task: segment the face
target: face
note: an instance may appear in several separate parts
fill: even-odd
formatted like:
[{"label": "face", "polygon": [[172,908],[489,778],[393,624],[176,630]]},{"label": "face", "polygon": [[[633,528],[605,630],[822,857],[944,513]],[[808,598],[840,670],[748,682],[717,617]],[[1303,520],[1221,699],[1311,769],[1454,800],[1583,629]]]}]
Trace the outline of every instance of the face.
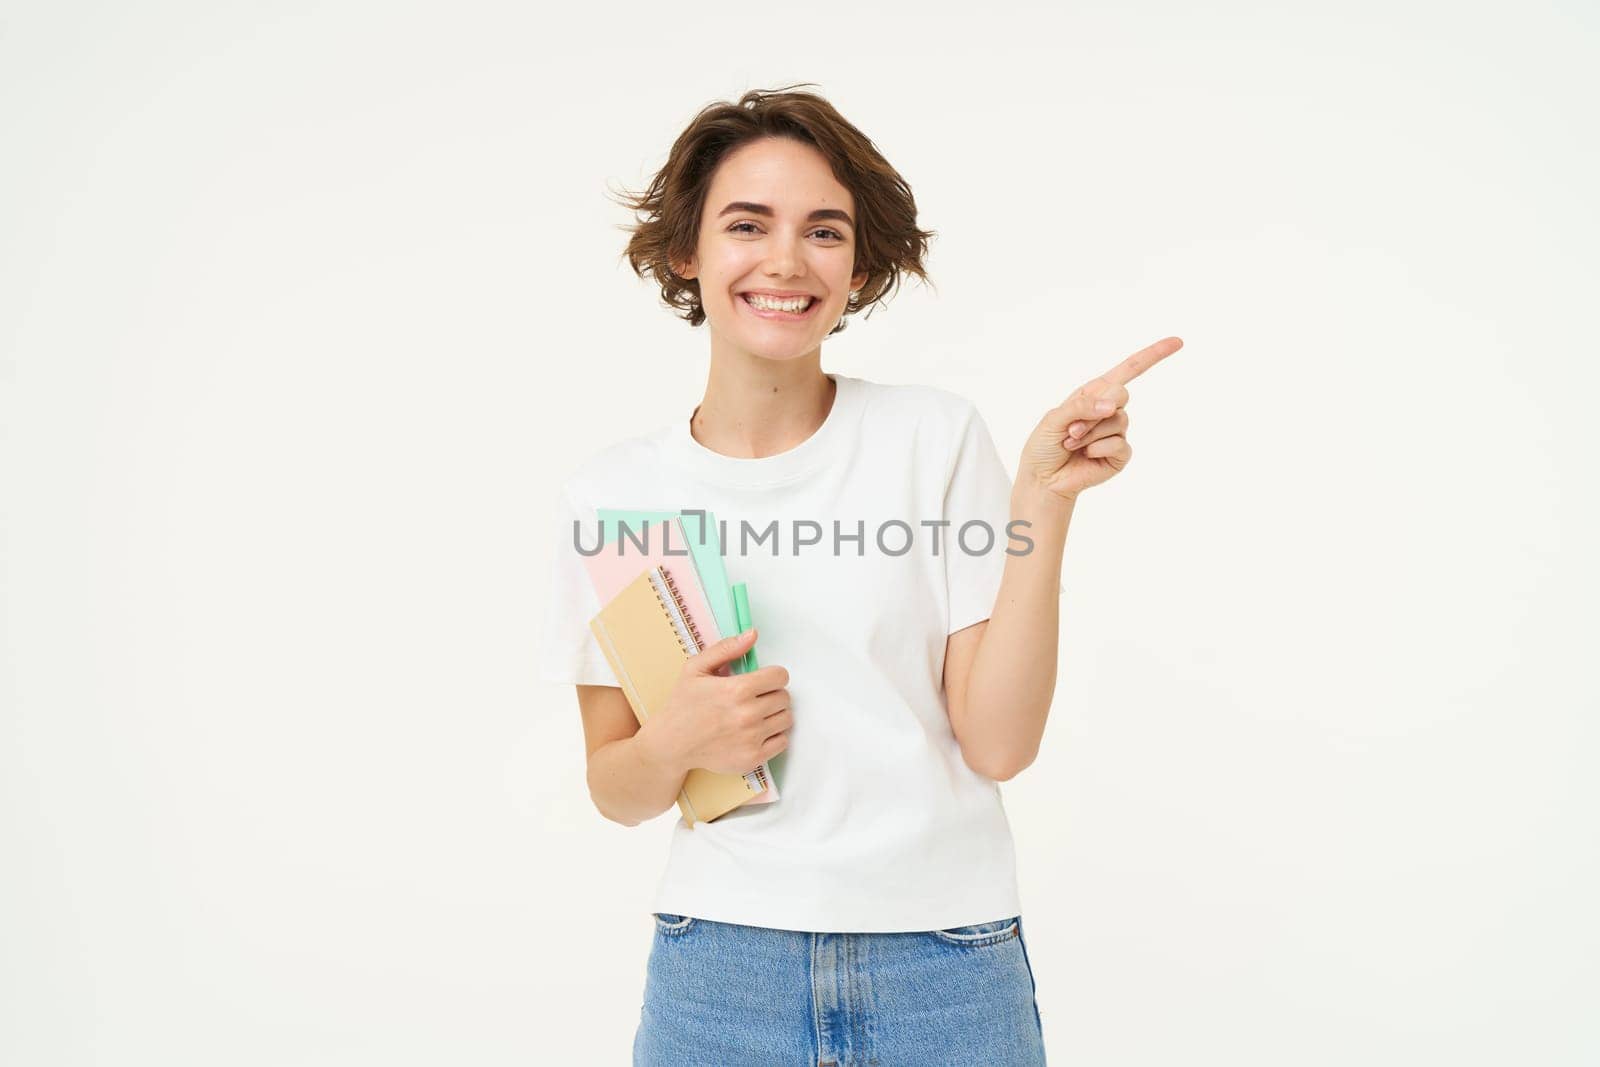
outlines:
[{"label": "face", "polygon": [[[856,246],[853,196],[834,176],[824,157],[814,147],[785,138],[769,138],[743,145],[725,157],[713,175],[700,223],[697,249],[691,261],[677,270],[683,278],[699,278],[701,302],[715,346],[727,346],[732,352],[772,360],[799,359],[818,352],[823,338],[839,323],[851,291],[866,282],[865,271],[852,275]],[[758,294],[769,294],[766,307],[751,304]],[[799,313],[788,309],[811,298]]]}]

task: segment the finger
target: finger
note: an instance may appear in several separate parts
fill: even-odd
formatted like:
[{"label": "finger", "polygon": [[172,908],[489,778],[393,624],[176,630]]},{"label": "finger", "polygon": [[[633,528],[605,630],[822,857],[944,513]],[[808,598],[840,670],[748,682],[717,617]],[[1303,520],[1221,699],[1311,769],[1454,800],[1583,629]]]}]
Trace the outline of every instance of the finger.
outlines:
[{"label": "finger", "polygon": [[763,720],[769,719],[786,711],[790,706],[790,696],[787,690],[780,689],[770,692],[764,693],[752,699],[750,703],[756,709]]},{"label": "finger", "polygon": [[746,652],[754,642],[757,635],[754,627],[742,633],[725,638],[713,643],[686,661],[691,668],[701,673],[710,674],[714,673],[722,666],[731,662]]},{"label": "finger", "polygon": [[745,688],[752,696],[769,694],[786,687],[790,679],[788,671],[783,666],[769,665],[737,676]]},{"label": "finger", "polygon": [[1157,342],[1129,356],[1101,377],[1109,382],[1119,385],[1125,385],[1154,365],[1182,348],[1184,342],[1174,335]]},{"label": "finger", "polygon": [[1101,458],[1109,460],[1119,469],[1131,458],[1132,450],[1125,437],[1111,436],[1096,441],[1085,447],[1082,453],[1092,458]]},{"label": "finger", "polygon": [[1124,434],[1129,424],[1129,418],[1125,412],[1119,411],[1113,415],[1092,424],[1085,424],[1086,430],[1082,436],[1069,439],[1063,442],[1064,449],[1071,451],[1106,437]]},{"label": "finger", "polygon": [[1120,417],[1124,420],[1123,425],[1126,425],[1126,415],[1124,409],[1119,409],[1114,413],[1103,418],[1075,421],[1067,427],[1066,433],[1069,440],[1063,442],[1066,446],[1074,443],[1081,444],[1088,440],[1087,434],[1090,429],[1103,422]]}]

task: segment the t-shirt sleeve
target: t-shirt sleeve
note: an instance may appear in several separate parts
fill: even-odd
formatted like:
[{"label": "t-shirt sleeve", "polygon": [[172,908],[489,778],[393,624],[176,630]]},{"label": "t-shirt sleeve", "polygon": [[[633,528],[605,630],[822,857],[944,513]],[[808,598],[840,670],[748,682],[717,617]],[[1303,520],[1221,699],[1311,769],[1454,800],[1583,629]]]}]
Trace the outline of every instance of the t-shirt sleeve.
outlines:
[{"label": "t-shirt sleeve", "polygon": [[[539,675],[543,681],[616,686],[617,681],[588,624],[601,608],[576,545],[593,548],[597,536],[595,511],[577,504],[568,489],[563,488],[553,521],[548,591],[539,658]],[[574,539],[574,521],[581,523],[576,543]]]},{"label": "t-shirt sleeve", "polygon": [[[948,611],[948,634],[989,618],[997,599],[1007,555],[1012,482],[988,429],[976,407],[970,404],[960,432],[958,447],[944,500],[943,518],[948,524],[943,531]],[[971,524],[963,536],[962,527]]]}]

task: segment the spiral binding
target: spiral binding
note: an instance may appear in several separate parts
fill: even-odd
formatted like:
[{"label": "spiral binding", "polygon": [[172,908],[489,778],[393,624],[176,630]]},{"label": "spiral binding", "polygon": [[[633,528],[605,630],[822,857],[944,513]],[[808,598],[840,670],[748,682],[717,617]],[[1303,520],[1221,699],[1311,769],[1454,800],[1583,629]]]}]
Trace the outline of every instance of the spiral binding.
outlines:
[{"label": "spiral binding", "polygon": [[[694,648],[684,646],[682,636],[677,639],[687,655],[694,655],[704,648],[704,642],[692,618],[671,574],[665,568],[658,566],[652,569],[652,585],[658,600],[669,617],[682,624],[682,632],[690,633]],[[672,600],[670,606],[663,596],[662,584],[664,583],[666,595]],[[659,576],[659,582],[654,579]]]}]

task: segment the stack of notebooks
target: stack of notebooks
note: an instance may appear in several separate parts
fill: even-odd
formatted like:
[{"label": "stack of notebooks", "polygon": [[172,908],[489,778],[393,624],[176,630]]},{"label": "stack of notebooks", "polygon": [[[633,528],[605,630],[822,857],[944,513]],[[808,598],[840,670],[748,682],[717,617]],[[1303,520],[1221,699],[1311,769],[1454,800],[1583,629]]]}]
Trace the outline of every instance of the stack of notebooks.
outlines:
[{"label": "stack of notebooks", "polygon": [[[665,705],[686,660],[722,637],[744,632],[751,624],[745,584],[728,584],[714,517],[708,512],[651,512],[599,509],[604,544],[597,554],[583,558],[602,609],[588,624],[641,725]],[[715,819],[744,804],[770,803],[779,799],[776,774],[783,752],[746,774],[717,773],[698,767],[687,772],[677,803],[688,826]],[[745,673],[757,667],[753,648],[731,666],[732,673]]]}]

